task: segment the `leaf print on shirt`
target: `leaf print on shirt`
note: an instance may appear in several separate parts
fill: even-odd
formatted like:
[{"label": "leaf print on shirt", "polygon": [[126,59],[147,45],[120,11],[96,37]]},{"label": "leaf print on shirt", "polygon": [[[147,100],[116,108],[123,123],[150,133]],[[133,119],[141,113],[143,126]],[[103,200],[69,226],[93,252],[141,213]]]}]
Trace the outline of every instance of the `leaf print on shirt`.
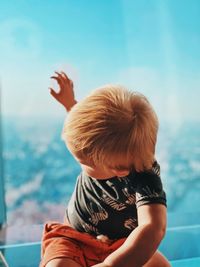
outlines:
[{"label": "leaf print on shirt", "polygon": [[104,193],[102,195],[102,201],[108,205],[115,210],[120,211],[125,209],[126,207],[127,206],[123,203],[120,203],[111,198],[107,195]]},{"label": "leaf print on shirt", "polygon": [[145,186],[147,187],[143,187],[140,191],[141,192],[136,192],[136,197],[137,201],[141,199],[150,198],[155,198],[160,196],[160,194],[154,190],[151,190],[149,186]]},{"label": "leaf print on shirt", "polygon": [[99,221],[102,221],[107,219],[108,217],[108,212],[99,205],[93,203],[89,203],[88,208],[90,212],[90,216],[91,216],[89,219],[90,222],[95,225],[98,225]]},{"label": "leaf print on shirt", "polygon": [[130,193],[127,187],[123,188],[125,189],[122,189],[123,194],[127,197],[126,203],[130,205],[131,205],[135,204],[136,200],[136,198],[135,193]]},{"label": "leaf print on shirt", "polygon": [[158,163],[156,163],[155,166],[152,167],[151,172],[155,174],[159,177],[160,177],[160,167]]},{"label": "leaf print on shirt", "polygon": [[135,229],[138,225],[137,220],[132,218],[127,219],[124,223],[124,227],[130,230],[131,230]]},{"label": "leaf print on shirt", "polygon": [[99,234],[98,229],[92,225],[87,223],[83,223],[82,225],[86,233],[91,232],[96,232],[94,233]]}]

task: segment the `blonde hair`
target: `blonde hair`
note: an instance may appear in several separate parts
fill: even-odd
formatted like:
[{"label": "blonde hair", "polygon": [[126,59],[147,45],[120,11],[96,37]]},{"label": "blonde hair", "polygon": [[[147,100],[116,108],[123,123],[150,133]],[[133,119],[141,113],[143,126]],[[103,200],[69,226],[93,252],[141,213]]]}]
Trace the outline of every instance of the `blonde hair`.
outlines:
[{"label": "blonde hair", "polygon": [[155,148],[158,128],[158,119],[152,107],[145,96],[137,92],[132,92],[120,86],[112,85],[107,85],[94,91],[87,97],[75,105],[71,110],[64,124],[62,136],[65,142],[73,154],[79,159],[85,160],[91,164],[97,165],[101,164],[102,166],[111,167],[118,170],[131,169],[138,171],[142,171],[146,169],[150,169],[153,163],[154,159]]}]

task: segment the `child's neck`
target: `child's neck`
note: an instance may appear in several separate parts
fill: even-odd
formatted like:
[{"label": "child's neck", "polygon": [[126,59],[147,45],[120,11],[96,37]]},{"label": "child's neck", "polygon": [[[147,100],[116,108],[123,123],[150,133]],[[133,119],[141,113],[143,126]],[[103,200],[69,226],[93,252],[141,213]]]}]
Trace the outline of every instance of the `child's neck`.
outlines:
[{"label": "child's neck", "polygon": [[99,179],[103,180],[104,179],[108,179],[112,178],[116,176],[115,174],[109,171],[104,171],[102,168],[101,170],[96,168],[95,169],[91,167],[84,165],[81,164],[82,169],[85,174],[90,177],[95,179]]},{"label": "child's neck", "polygon": [[115,177],[124,177],[128,175],[130,171],[126,170],[122,171],[118,171],[113,169],[106,169],[102,168],[92,167],[82,164],[81,165],[81,166],[85,174],[95,179],[103,179],[101,180],[109,179]]}]

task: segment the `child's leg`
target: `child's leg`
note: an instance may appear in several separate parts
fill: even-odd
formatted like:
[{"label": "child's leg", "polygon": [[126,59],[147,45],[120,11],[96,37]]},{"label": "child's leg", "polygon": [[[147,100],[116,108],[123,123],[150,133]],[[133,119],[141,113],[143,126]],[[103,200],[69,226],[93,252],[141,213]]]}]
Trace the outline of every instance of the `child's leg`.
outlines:
[{"label": "child's leg", "polygon": [[74,261],[70,259],[66,258],[56,258],[58,259],[54,259],[47,263],[46,267],[82,267],[81,265]]},{"label": "child's leg", "polygon": [[41,258],[40,267],[86,267],[86,264],[84,254],[84,250],[82,247],[82,237],[83,233],[80,233],[70,227],[63,224],[55,223],[49,223],[45,225],[42,241],[42,253]]},{"label": "child's leg", "polygon": [[169,262],[161,253],[157,251],[148,262],[144,265],[142,266],[145,267],[171,267],[170,263]]}]

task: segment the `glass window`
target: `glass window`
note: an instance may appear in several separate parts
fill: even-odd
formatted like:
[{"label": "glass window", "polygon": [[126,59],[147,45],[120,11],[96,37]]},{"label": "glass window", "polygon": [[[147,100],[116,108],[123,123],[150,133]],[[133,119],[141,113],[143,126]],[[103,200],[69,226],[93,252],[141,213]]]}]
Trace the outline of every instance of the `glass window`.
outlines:
[{"label": "glass window", "polygon": [[[49,78],[56,70],[64,70],[74,82],[75,94],[77,101],[83,98],[93,89],[107,83],[120,83],[147,96],[157,112],[160,122],[160,127],[156,155],[161,167],[161,174],[168,196],[168,212],[199,211],[199,187],[200,153],[199,102],[199,41],[199,2],[179,4],[171,1],[155,3],[151,0],[147,3],[148,8],[144,8],[143,1],[134,2],[128,1],[108,1],[97,1],[85,4],[81,0],[78,7],[71,1],[59,5],[52,3],[47,6],[43,4],[39,7],[33,4],[27,5],[22,1],[17,8],[4,2],[3,7],[4,11],[0,21],[0,44],[2,97],[1,101],[2,109],[2,123],[3,164],[6,195],[7,217],[8,223],[40,223],[48,219],[61,219],[68,200],[73,189],[80,168],[67,150],[60,136],[66,114],[64,108],[60,105],[50,96],[48,87],[56,87],[56,83]],[[50,14],[57,18],[52,21]]]}]

